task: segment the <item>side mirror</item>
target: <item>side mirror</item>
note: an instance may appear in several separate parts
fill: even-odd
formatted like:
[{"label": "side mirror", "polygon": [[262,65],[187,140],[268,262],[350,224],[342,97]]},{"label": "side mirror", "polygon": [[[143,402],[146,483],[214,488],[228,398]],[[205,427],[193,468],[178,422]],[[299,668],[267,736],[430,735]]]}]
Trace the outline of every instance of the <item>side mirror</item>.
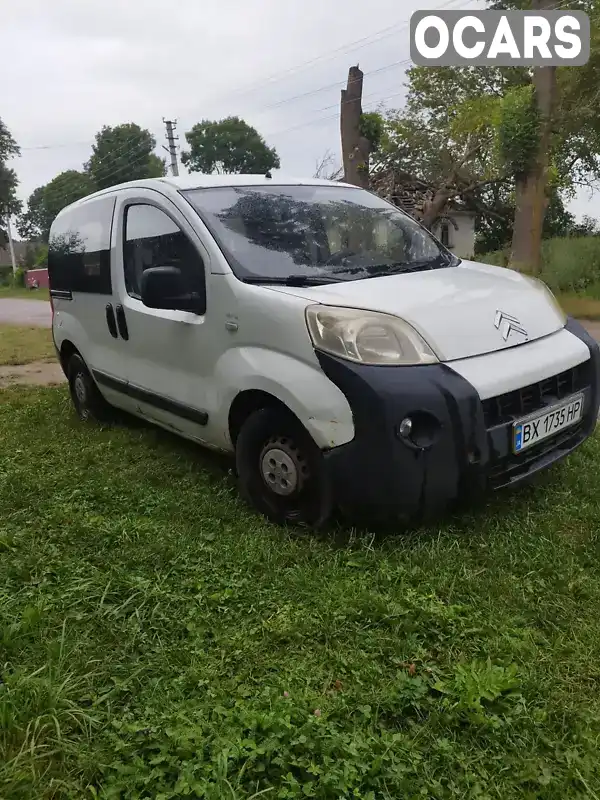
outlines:
[{"label": "side mirror", "polygon": [[149,268],[143,272],[141,286],[141,297],[143,304],[150,308],[189,311],[200,313],[202,309],[202,299],[200,295],[187,292],[180,269],[175,267],[166,266]]}]

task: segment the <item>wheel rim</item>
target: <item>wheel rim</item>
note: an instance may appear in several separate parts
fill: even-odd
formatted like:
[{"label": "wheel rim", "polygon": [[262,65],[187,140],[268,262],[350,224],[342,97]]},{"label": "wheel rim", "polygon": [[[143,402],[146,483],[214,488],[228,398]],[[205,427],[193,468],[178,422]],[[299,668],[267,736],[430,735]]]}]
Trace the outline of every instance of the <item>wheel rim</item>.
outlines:
[{"label": "wheel rim", "polygon": [[306,458],[290,439],[283,437],[273,437],[263,448],[259,458],[260,472],[265,486],[275,495],[283,500],[300,494],[310,476],[310,472]]},{"label": "wheel rim", "polygon": [[74,383],[74,392],[77,400],[80,406],[85,406],[87,399],[87,389],[84,377],[82,373],[78,373],[75,378]]}]

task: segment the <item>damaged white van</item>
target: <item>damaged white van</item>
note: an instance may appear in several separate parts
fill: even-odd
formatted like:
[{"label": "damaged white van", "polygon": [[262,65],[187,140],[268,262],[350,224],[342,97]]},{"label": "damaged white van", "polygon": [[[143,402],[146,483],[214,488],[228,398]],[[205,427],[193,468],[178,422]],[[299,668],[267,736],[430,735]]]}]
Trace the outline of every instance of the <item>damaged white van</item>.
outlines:
[{"label": "damaged white van", "polygon": [[413,516],[436,512],[470,492],[517,484],[569,454],[593,432],[598,414],[600,361],[598,346],[576,321],[566,318],[545,285],[514,272],[457,259],[413,219],[369,192],[342,183],[253,176],[193,176],[139,181],[104,190],[64,209],[52,225],[49,259],[54,341],[80,418],[102,417],[111,406],[130,412],[208,447],[234,454],[241,493],[255,508],[276,522],[322,525],[337,506],[349,512]]}]

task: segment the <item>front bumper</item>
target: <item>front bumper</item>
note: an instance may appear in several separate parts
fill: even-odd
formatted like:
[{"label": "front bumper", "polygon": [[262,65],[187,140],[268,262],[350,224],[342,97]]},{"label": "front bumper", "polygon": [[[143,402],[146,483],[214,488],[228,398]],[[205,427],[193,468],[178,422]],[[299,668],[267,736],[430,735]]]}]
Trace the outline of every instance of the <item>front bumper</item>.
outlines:
[{"label": "front bumper", "polygon": [[[346,509],[368,511],[375,514],[427,517],[438,513],[454,501],[500,487],[521,483],[570,453],[587,439],[595,428],[600,400],[600,351],[597,344],[577,322],[569,320],[567,330],[587,344],[591,358],[580,366],[547,380],[501,397],[483,401],[470,383],[444,364],[401,368],[357,365],[322,353],[317,354],[323,371],[346,396],[353,414],[356,435],[351,442],[326,452],[325,458],[337,503]],[[576,391],[585,393],[584,416],[578,424],[518,455],[511,454],[510,432],[515,419],[554,403]],[[416,420],[414,443],[400,436],[399,425],[406,416]]]}]

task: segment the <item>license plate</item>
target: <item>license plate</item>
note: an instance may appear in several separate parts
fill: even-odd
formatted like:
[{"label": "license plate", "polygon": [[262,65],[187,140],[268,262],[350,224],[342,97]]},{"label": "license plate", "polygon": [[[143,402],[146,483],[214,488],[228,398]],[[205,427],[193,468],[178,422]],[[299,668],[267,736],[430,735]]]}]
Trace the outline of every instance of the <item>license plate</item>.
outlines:
[{"label": "license plate", "polygon": [[580,394],[553,406],[544,411],[518,421],[513,424],[513,452],[518,453],[578,423],[582,418],[584,406],[584,396]]}]

